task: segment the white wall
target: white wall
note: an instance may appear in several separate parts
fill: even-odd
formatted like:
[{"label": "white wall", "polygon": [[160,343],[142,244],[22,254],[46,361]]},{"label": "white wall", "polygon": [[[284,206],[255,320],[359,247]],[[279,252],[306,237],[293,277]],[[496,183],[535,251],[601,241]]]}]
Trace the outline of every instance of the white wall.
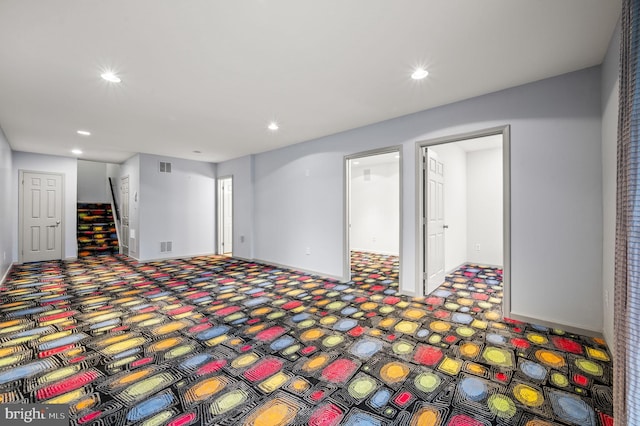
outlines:
[{"label": "white wall", "polygon": [[467,258],[469,262],[492,265],[503,266],[503,195],[502,191],[503,167],[502,148],[494,149],[473,151],[467,152]]},{"label": "white wall", "polygon": [[14,237],[13,228],[14,205],[9,201],[13,199],[14,185],[12,161],[12,151],[4,134],[0,127],[0,200],[3,200],[0,204],[0,282],[9,269],[13,258],[14,246],[18,244]]},{"label": "white wall", "polygon": [[[368,164],[355,164],[351,160],[351,230],[350,239],[351,249],[399,256],[399,204],[400,200],[399,187],[399,160],[393,158],[396,154],[391,154],[391,162]],[[369,177],[365,179],[365,170],[369,170]]]},{"label": "white wall", "polygon": [[63,254],[64,258],[77,258],[77,159],[73,158],[21,152],[15,151],[13,155],[13,185],[16,189],[13,193],[13,239],[15,241],[13,253],[13,260],[18,261],[19,236],[18,231],[18,204],[19,170],[56,173],[64,174],[64,241]]},{"label": "white wall", "polygon": [[[172,257],[180,257],[215,253],[215,172],[216,168],[214,164],[210,163],[144,154],[140,154],[139,224],[139,260],[145,260]],[[159,161],[172,162],[172,173],[159,172]],[[161,241],[172,241],[172,252],[161,252]]]},{"label": "white wall", "polygon": [[106,167],[106,187],[108,202],[111,202],[111,189],[109,186],[109,178],[111,179],[113,187],[113,195],[114,195],[118,205],[118,208],[120,208],[120,164],[105,163]]},{"label": "white wall", "polygon": [[78,160],[78,202],[109,203],[111,198],[107,191],[106,179],[107,175],[107,163]]},{"label": "white wall", "polygon": [[[512,272],[511,305],[513,314],[596,331],[602,331],[602,210],[600,68],[595,67],[471,99],[288,147],[256,155],[254,167],[255,258],[319,272],[331,276],[346,276],[343,266],[344,252],[343,229],[343,156],[356,152],[403,144],[403,260],[401,266],[401,290],[408,293],[416,291],[416,177],[415,142],[511,124],[511,267]],[[311,255],[305,255],[305,246],[312,249]],[[544,271],[545,279],[539,280],[539,271]]]},{"label": "white wall", "polygon": [[246,156],[217,164],[217,177],[233,176],[233,256],[247,259],[253,259],[253,228],[254,208],[253,201],[254,197],[253,188],[253,156]]},{"label": "white wall", "polygon": [[138,154],[130,158],[120,165],[120,177],[118,180],[118,188],[120,188],[121,178],[129,176],[129,231],[130,237],[128,246],[129,256],[138,259],[140,258],[139,251],[139,230],[140,220],[139,209],[140,173],[140,156]]},{"label": "white wall", "polygon": [[438,154],[439,158],[444,163],[444,205],[445,223],[448,227],[445,231],[445,271],[449,272],[467,261],[467,157],[465,151],[454,143],[438,145],[428,147]]},{"label": "white wall", "polygon": [[619,88],[619,80],[620,24],[618,24],[611,41],[602,68],[602,153],[603,205],[603,275],[604,335],[610,349],[614,351],[614,312],[613,308],[614,286],[615,243],[616,209],[617,139]]}]

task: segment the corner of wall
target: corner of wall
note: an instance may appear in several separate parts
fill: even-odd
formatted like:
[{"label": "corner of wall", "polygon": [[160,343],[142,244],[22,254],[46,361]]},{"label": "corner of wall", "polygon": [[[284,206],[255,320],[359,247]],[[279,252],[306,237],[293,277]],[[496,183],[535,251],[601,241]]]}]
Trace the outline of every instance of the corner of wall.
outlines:
[{"label": "corner of wall", "polygon": [[615,239],[616,217],[617,143],[619,90],[619,63],[621,30],[619,21],[614,32],[602,66],[601,79],[601,124],[602,184],[603,191],[602,198],[603,231],[602,246],[602,273],[603,331],[604,337],[611,351],[615,351],[614,342],[615,333],[614,326],[614,310],[613,303],[615,288]]}]

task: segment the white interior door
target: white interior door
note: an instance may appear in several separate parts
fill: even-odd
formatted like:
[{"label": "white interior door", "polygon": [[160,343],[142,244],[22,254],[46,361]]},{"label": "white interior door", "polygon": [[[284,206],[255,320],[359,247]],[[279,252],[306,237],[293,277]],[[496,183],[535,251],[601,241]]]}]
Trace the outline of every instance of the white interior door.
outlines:
[{"label": "white interior door", "polygon": [[21,253],[23,262],[44,261],[62,259],[62,238],[64,225],[63,220],[63,176],[58,174],[30,172],[22,172],[21,187],[21,200],[20,211],[22,227]]},{"label": "white interior door", "polygon": [[424,199],[426,204],[423,209],[426,213],[425,222],[425,233],[426,279],[427,286],[426,293],[430,293],[443,283],[445,274],[444,265],[445,224],[444,219],[444,165],[435,152],[427,147],[425,159],[426,163],[425,183],[424,187],[426,191]]},{"label": "white interior door", "polygon": [[219,221],[219,253],[222,254],[231,255],[233,251],[233,186],[232,177],[219,179],[218,197],[219,205],[218,213]]},{"label": "white interior door", "polygon": [[129,185],[129,176],[121,177],[121,184],[120,188],[121,194],[121,209],[120,213],[121,219],[121,240],[120,244],[122,248],[122,254],[127,255],[129,254]]}]

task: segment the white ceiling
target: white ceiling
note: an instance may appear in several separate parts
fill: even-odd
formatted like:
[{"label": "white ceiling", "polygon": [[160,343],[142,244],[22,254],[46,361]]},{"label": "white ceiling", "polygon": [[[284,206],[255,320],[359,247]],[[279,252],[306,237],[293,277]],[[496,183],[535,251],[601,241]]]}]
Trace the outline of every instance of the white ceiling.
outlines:
[{"label": "white ceiling", "polygon": [[[205,0],[1,0],[0,5],[0,124],[14,150],[70,156],[71,148],[83,149],[82,159],[121,162],[137,152],[216,162],[304,141],[602,63],[621,8],[619,0],[241,0],[227,1]],[[114,69],[124,81],[118,85],[109,84],[98,76],[106,68]],[[417,65],[426,66],[431,74],[423,81],[411,81],[410,74]],[[282,126],[276,133],[265,128],[272,119]],[[78,128],[92,131],[90,138],[76,135]]]}]

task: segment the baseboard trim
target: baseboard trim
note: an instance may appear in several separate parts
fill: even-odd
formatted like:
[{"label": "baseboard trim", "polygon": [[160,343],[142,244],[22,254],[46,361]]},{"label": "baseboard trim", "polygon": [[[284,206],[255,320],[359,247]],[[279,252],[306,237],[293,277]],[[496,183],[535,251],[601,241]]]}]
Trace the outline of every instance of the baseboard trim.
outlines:
[{"label": "baseboard trim", "polygon": [[13,267],[16,263],[17,262],[11,262],[0,280],[0,285],[4,285],[4,284],[10,273],[11,272]]},{"label": "baseboard trim", "polygon": [[403,290],[398,288],[397,292],[401,295],[414,298],[419,297],[416,292]]},{"label": "baseboard trim", "polygon": [[191,254],[181,255],[177,256],[157,258],[145,259],[139,259],[129,255],[127,256],[141,263],[154,262],[158,261],[167,260],[183,259],[199,257],[206,256],[222,256],[213,252],[209,252],[211,253]]},{"label": "baseboard trim", "polygon": [[343,282],[347,282],[344,277],[340,276],[336,276],[329,274],[319,272],[305,269],[288,265],[280,264],[275,262],[259,259],[247,260],[253,262],[269,265],[276,266],[276,267],[288,269],[294,271],[304,272],[306,274],[315,275],[323,278],[327,278],[338,281]]},{"label": "baseboard trim", "polygon": [[558,323],[551,321],[542,320],[518,314],[514,313],[510,313],[509,315],[505,315],[505,318],[508,318],[533,324],[537,324],[551,328],[555,328],[570,332],[570,333],[583,335],[593,337],[604,338],[602,332],[599,332],[565,324]]}]

